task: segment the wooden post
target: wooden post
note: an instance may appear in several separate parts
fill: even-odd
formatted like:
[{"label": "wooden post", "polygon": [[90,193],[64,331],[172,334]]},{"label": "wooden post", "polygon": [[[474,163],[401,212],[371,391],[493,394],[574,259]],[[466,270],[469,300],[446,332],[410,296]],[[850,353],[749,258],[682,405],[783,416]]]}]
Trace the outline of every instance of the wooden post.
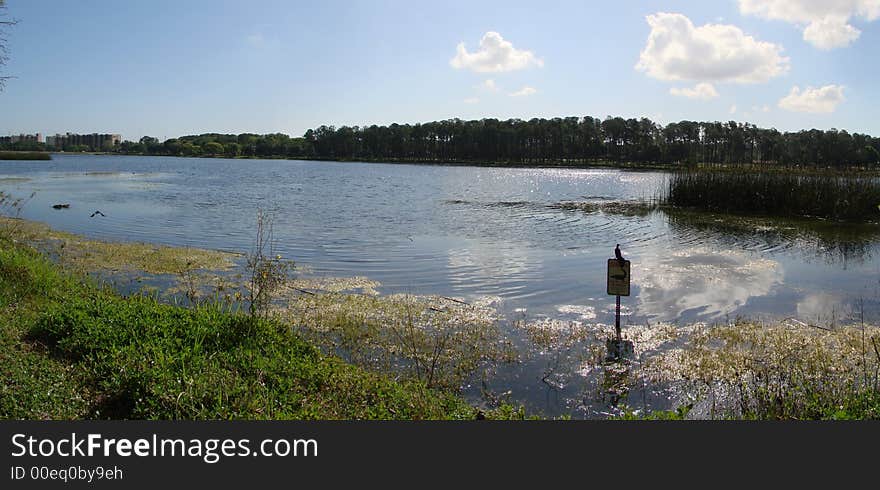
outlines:
[{"label": "wooden post", "polygon": [[616,336],[618,343],[621,339],[620,315],[620,307],[621,303],[620,300],[621,296],[617,294],[616,299],[616,315],[615,322]]}]

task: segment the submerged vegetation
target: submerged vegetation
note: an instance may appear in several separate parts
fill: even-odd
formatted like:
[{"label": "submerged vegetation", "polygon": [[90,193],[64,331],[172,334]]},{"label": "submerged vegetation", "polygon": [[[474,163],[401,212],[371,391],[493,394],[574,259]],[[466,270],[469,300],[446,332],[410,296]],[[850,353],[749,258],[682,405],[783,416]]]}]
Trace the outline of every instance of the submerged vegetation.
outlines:
[{"label": "submerged vegetation", "polygon": [[676,171],[670,176],[664,204],[721,213],[761,215],[768,216],[797,216],[859,222],[880,222],[880,177],[872,173],[854,173],[850,174],[796,171],[766,168],[760,170],[732,168],[725,169],[712,169],[698,168]]},{"label": "submerged vegetation", "polygon": [[[682,326],[667,323],[631,325],[624,329],[624,337],[633,344],[633,356],[611,361],[602,340],[613,333],[613,326],[543,319],[519,324],[533,342],[548,354],[548,368],[542,380],[550,385],[570,383],[573,377],[582,376],[593,383],[592,391],[583,395],[606,400],[616,409],[611,415],[626,418],[651,419],[750,419],[775,420],[880,419],[880,327],[859,324],[832,328],[812,325],[793,320],[766,324],[739,319],[723,324],[698,324]],[[647,392],[659,393],[672,402],[672,410],[654,410],[643,404]]]},{"label": "submerged vegetation", "polygon": [[482,378],[499,363],[514,361],[515,352],[499,330],[497,313],[490,305],[467,303],[457,299],[435,296],[396,295],[386,296],[359,294],[330,293],[297,296],[291,299],[283,316],[306,337],[356,364],[361,365],[405,379],[421,382],[433,388],[457,392],[464,383],[477,377]]},{"label": "submerged vegetation", "polygon": [[628,216],[646,216],[660,208],[659,203],[651,201],[637,200],[630,201],[564,201],[550,207],[571,211],[581,211],[587,213],[593,213],[600,212]]}]

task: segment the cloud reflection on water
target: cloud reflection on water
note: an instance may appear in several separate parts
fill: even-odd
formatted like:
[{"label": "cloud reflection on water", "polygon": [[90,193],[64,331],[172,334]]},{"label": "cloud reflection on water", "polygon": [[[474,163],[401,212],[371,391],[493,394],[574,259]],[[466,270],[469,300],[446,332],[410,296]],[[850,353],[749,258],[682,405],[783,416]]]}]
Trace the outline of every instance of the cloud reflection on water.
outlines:
[{"label": "cloud reflection on water", "polygon": [[640,260],[639,268],[633,274],[633,284],[638,287],[638,311],[657,320],[675,320],[687,313],[695,313],[710,318],[716,318],[732,313],[747,302],[750,298],[767,295],[776,286],[783,283],[783,268],[779,262],[734,251],[714,251],[707,248],[699,247],[675,251],[663,256],[656,256]]}]

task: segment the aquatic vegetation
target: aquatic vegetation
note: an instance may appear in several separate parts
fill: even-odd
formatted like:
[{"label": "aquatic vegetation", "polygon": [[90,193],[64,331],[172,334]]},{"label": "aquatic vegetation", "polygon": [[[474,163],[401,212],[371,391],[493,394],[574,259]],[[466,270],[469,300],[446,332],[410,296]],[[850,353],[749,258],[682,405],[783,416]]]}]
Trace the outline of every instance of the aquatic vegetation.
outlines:
[{"label": "aquatic vegetation", "polygon": [[663,197],[663,204],[723,213],[754,215],[798,216],[858,222],[880,222],[880,177],[873,173],[825,173],[803,172],[796,169],[741,169],[733,167],[725,169],[692,168],[675,172],[671,175],[666,193]]},{"label": "aquatic vegetation", "polygon": [[600,212],[619,215],[630,216],[646,216],[661,208],[658,202],[640,200],[610,201],[564,201],[551,206],[551,208],[567,210],[571,210],[582,211],[588,213],[595,213]]},{"label": "aquatic vegetation", "polygon": [[288,290],[288,293],[301,293],[305,291],[317,293],[344,293],[342,292],[358,293],[370,295],[377,295],[380,283],[363,276],[347,277],[313,276],[307,276],[303,277],[296,277],[287,282],[284,287]]},{"label": "aquatic vegetation", "polygon": [[235,253],[184,247],[177,247],[131,242],[112,242],[88,239],[79,235],[53,230],[44,224],[11,218],[0,217],[0,227],[13,228],[12,239],[38,245],[56,258],[66,267],[88,272],[105,271],[113,272],[126,271],[142,271],[149,274],[177,274],[182,271],[201,269],[226,270],[233,267],[240,255]]},{"label": "aquatic vegetation", "polygon": [[741,321],[726,325],[701,326],[693,331],[682,346],[661,353],[646,361],[638,375],[653,383],[670,383],[678,391],[681,404],[700,402],[699,415],[713,418],[799,419],[846,418],[880,418],[880,328],[860,325],[828,329],[792,322],[765,324]]},{"label": "aquatic vegetation", "polygon": [[436,296],[347,294],[327,293],[323,294],[304,294],[291,298],[281,317],[303,335],[327,349],[358,365],[425,383],[428,387],[458,391],[465,381],[492,368],[495,363],[513,361],[513,350],[499,329],[497,312],[491,308],[467,303],[459,299]]}]

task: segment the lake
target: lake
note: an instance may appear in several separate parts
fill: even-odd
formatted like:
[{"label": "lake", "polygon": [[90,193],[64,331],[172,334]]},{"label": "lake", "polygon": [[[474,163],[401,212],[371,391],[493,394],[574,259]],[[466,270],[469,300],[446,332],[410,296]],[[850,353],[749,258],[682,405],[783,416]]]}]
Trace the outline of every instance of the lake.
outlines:
[{"label": "lake", "polygon": [[[824,325],[861,318],[876,322],[880,315],[880,232],[872,228],[832,224],[808,225],[792,221],[748,220],[610,207],[606,204],[656,198],[666,185],[665,173],[594,169],[528,169],[297,161],[71,155],[59,155],[49,162],[0,162],[0,189],[21,197],[36,192],[21,217],[48,223],[51,227],[100,239],[131,240],[244,252],[251,248],[258,207],[272,211],[277,251],[318,276],[366,276],[381,283],[381,293],[437,294],[471,300],[488,297],[508,319],[545,319],[606,325],[614,323],[614,298],[605,294],[605,266],[617,243],[632,264],[632,295],[623,299],[623,328],[661,323],[722,322],[741,316],[769,320],[789,318]],[[607,402],[585,394],[577,368],[549,384],[545,357],[500,370],[494,384],[533,410],[550,415],[596,416],[607,408]],[[70,209],[52,209],[55,203],[70,203]],[[478,388],[466,387],[465,394],[475,398]],[[96,209],[106,216],[89,218]]]}]

